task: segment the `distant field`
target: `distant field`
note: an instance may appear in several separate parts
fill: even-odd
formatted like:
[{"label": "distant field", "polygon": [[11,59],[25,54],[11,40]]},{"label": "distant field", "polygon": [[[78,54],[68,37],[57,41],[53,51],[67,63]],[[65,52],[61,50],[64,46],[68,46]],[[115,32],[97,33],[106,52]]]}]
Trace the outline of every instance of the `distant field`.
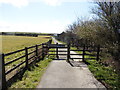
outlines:
[{"label": "distant field", "polygon": [[[48,41],[51,37],[49,36],[40,36],[36,37],[20,36],[7,36],[3,35],[2,38],[2,53],[6,54],[7,53],[15,51],[22,49],[24,49],[26,47],[34,46],[34,45],[43,43]],[[9,61],[15,60],[15,59],[20,57],[24,55],[25,55],[25,51],[23,51],[10,55],[7,56],[3,59],[5,59],[5,63]],[[5,71],[7,71],[13,68],[17,65],[24,61],[25,61],[25,57],[22,58],[6,66],[5,67]],[[25,65],[25,63],[18,68],[7,75],[6,78],[7,80],[13,76],[16,72],[20,70],[20,68],[24,67]],[[29,49],[28,52],[29,53],[35,50],[35,48],[31,48],[33,49]],[[30,58],[32,54],[33,55],[35,55],[33,54],[35,53],[31,54],[27,57]],[[40,49],[40,46],[39,47]]]},{"label": "distant field", "polygon": [[50,38],[50,36],[42,36],[34,37],[20,36],[8,36],[2,35],[2,53],[7,53],[12,51],[16,51],[16,50],[25,48],[26,47],[32,46],[36,44],[40,44],[44,42],[47,42]]}]

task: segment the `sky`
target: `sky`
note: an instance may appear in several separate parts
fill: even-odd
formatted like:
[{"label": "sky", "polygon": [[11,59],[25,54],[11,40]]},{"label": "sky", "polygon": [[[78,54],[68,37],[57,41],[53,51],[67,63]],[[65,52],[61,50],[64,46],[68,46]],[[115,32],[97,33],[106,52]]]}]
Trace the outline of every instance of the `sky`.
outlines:
[{"label": "sky", "polygon": [[91,19],[93,15],[90,11],[91,11],[91,7],[95,6],[93,5],[95,4],[87,1],[88,0],[83,1],[79,0],[0,0],[0,31],[3,32],[32,32],[49,33],[61,33],[67,29],[68,25],[72,24],[73,22],[77,20],[78,17],[81,18]]}]

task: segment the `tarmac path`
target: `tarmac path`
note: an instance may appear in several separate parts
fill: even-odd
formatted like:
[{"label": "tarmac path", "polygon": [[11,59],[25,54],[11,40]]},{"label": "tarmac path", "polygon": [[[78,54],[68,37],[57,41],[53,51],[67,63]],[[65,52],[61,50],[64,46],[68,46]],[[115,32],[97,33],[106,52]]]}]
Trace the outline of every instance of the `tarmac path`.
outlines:
[{"label": "tarmac path", "polygon": [[[41,81],[37,87],[38,88],[94,88],[96,90],[100,89],[101,90],[106,90],[105,86],[100,83],[100,82],[95,79],[93,75],[89,70],[87,66],[84,62],[80,62],[79,65],[79,67],[72,67],[68,62],[67,64],[66,60],[61,60],[63,58],[67,57],[65,56],[58,56],[61,58],[60,60],[54,60],[50,63],[46,71],[43,76],[42,75]],[[53,37],[54,42],[57,43],[57,42]],[[80,56],[75,56],[78,57],[82,57]],[[74,53],[76,52],[73,52],[72,50],[71,54],[72,52]],[[59,52],[62,53],[64,52]]]}]

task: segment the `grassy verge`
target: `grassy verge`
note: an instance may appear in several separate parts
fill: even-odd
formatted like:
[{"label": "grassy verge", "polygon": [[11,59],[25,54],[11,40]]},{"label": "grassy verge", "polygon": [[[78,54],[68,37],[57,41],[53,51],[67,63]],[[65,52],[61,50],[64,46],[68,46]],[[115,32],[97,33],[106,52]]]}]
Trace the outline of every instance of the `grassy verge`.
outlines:
[{"label": "grassy verge", "polygon": [[[89,70],[92,72],[96,79],[104,84],[107,88],[111,88],[115,90],[120,90],[120,75],[116,72],[114,68],[110,66],[106,66],[101,63],[101,62],[94,60],[86,60],[86,61],[88,65]],[[85,58],[93,58],[95,57],[91,56],[85,55]],[[81,51],[75,51],[75,52],[80,54],[83,52]],[[71,47],[71,49],[76,50],[78,49],[75,47]],[[89,55],[89,52],[85,52],[88,53]]]},{"label": "grassy verge", "polygon": [[31,70],[27,70],[24,74],[22,80],[19,80],[10,87],[11,88],[34,88],[38,85],[40,78],[45,70],[48,64],[51,60],[49,59],[47,60],[45,60],[38,63],[34,66],[31,68],[29,69]]},{"label": "grassy verge", "polygon": [[52,55],[48,57],[47,56],[43,59],[45,60],[42,60],[34,65],[35,66],[30,67],[29,70],[27,70],[24,74],[22,78],[22,80],[17,80],[17,82],[13,83],[11,87],[8,88],[36,88],[39,83],[41,78],[43,74],[47,68],[47,67],[52,60],[52,59],[56,56]]},{"label": "grassy verge", "polygon": [[[39,83],[42,76],[45,71],[50,63],[55,57],[55,55],[52,55],[48,56],[48,55],[43,59],[45,60],[42,60],[34,65],[35,66],[30,67],[24,74],[21,81],[20,79],[19,81],[19,79],[11,85],[12,86],[8,88],[10,89],[11,88],[36,88]],[[56,52],[51,52],[49,53],[53,54]],[[53,48],[52,50],[54,50]]]},{"label": "grassy verge", "polygon": [[86,61],[90,64],[88,66],[91,72],[93,73],[96,78],[97,79],[103,83],[107,88],[113,88],[117,90],[120,90],[120,76],[118,74],[112,67],[108,66],[107,67],[99,63],[98,61],[94,60],[88,60]]},{"label": "grassy verge", "polygon": [[[86,61],[88,65],[89,70],[91,71],[97,80],[104,84],[107,88],[111,88],[116,90],[120,90],[120,77],[118,73],[116,72],[114,68],[110,66],[106,66],[104,65],[100,62],[96,60],[86,60]],[[95,58],[95,57],[87,55],[85,55],[85,58]],[[75,51],[80,54],[83,52],[79,51]],[[72,47],[70,48],[76,49],[78,48]],[[87,51],[86,53],[88,53]]]},{"label": "grassy verge", "polygon": [[[100,61],[94,60],[86,60],[86,61],[88,65],[89,70],[91,71],[97,80],[104,84],[107,88],[111,88],[116,90],[120,90],[120,75],[116,72],[114,68],[110,66],[106,66],[101,63]],[[85,55],[85,58],[95,58],[95,57],[87,55]],[[74,51],[80,54],[83,52],[80,51]],[[71,48],[75,50],[78,48],[72,47]],[[90,52],[85,52],[88,53]]]}]

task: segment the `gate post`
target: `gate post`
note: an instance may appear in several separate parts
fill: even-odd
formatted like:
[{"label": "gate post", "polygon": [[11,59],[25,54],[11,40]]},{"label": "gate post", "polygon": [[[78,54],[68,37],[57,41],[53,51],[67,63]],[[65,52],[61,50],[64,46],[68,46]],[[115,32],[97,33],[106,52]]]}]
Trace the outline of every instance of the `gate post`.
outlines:
[{"label": "gate post", "polygon": [[59,58],[58,53],[58,43],[56,43],[56,54],[57,60]]},{"label": "gate post", "polygon": [[98,62],[99,58],[100,48],[100,45],[98,45],[97,50],[97,55],[96,59]]},{"label": "gate post", "polygon": [[70,44],[68,44],[67,47],[68,51],[67,49],[67,60],[69,63],[70,55]]},{"label": "gate post", "polygon": [[85,60],[85,45],[84,43],[83,50],[83,63]]}]

